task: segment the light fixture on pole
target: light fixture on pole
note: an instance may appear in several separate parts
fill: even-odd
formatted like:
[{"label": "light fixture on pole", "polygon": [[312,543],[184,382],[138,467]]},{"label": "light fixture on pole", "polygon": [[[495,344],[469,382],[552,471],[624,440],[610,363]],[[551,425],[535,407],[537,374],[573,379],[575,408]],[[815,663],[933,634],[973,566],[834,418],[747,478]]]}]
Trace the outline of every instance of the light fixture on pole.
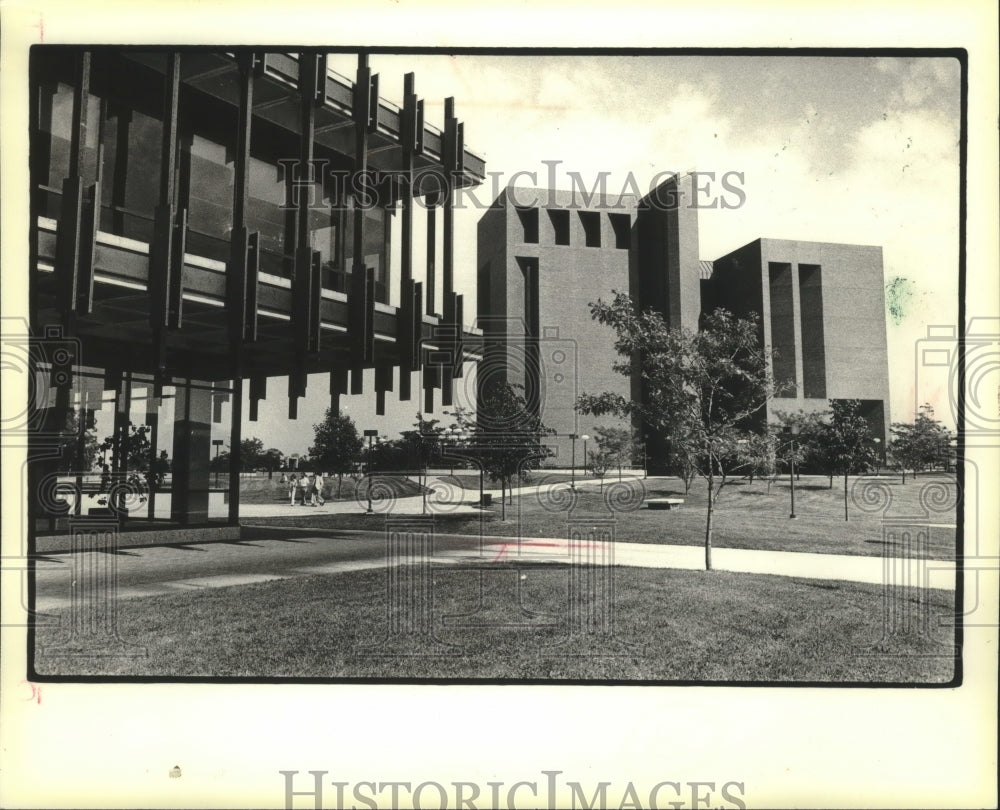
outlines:
[{"label": "light fixture on pole", "polygon": [[485,508],[484,477],[485,470],[482,456],[480,454],[479,465],[479,504],[480,508]]},{"label": "light fixture on pole", "polygon": [[471,446],[467,446],[467,451],[474,453],[479,469],[479,499],[478,504],[480,508],[485,508],[484,479],[485,471],[483,447],[480,440],[474,432],[463,431],[461,435],[461,440],[467,443],[473,440],[475,441]]},{"label": "light fixture on pole", "polygon": [[880,470],[882,458],[880,444],[881,446],[882,440],[878,437],[874,437],[873,440],[876,446],[876,476],[880,475]]},{"label": "light fixture on pole", "polygon": [[568,434],[572,441],[571,462],[571,489],[575,491],[575,443],[578,437],[579,436],[575,433]]},{"label": "light fixture on pole", "polygon": [[364,436],[368,438],[367,491],[367,514],[373,514],[371,487],[372,489],[372,445],[374,438],[378,436],[378,431],[373,429],[365,429]]},{"label": "light fixture on pole", "polygon": [[784,431],[792,437],[789,443],[790,449],[790,481],[791,503],[789,519],[797,519],[795,511],[795,464],[796,448],[794,435],[797,434],[797,429],[793,427],[786,427]]},{"label": "light fixture on pole", "polygon": [[584,434],[579,437],[583,440],[583,462],[582,469],[585,475],[587,468],[587,442],[590,438],[589,434]]},{"label": "light fixture on pole", "polygon": [[458,445],[460,436],[460,432],[457,427],[449,429],[449,434],[452,441],[452,453],[450,456],[450,476],[454,478],[455,457],[454,452]]},{"label": "light fixture on pole", "polygon": [[429,468],[429,453],[427,445],[428,440],[421,433],[421,444],[420,444],[423,467],[422,505],[422,514],[427,515],[427,495],[428,489],[427,485]]}]

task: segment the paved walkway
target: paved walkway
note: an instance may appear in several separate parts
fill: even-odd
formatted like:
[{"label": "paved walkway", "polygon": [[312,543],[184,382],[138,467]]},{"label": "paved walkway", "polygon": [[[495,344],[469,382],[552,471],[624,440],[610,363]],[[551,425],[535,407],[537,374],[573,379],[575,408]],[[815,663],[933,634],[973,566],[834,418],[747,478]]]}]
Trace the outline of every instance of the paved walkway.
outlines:
[{"label": "paved walkway", "polygon": [[[261,582],[307,575],[376,569],[418,561],[411,558],[387,560],[385,537],[383,532],[301,529],[278,527],[249,527],[247,540],[127,549],[114,554],[118,598],[131,598]],[[513,562],[606,565],[669,569],[704,570],[704,547],[626,543],[572,542],[564,538],[504,538],[469,535],[434,535],[433,563],[445,565],[478,565],[509,564]],[[955,589],[954,562],[717,548],[712,553],[715,570],[877,584],[889,583],[944,589]],[[76,578],[105,569],[110,555],[93,552],[79,555],[52,554],[40,559],[36,571],[36,608],[43,611],[69,607]]]},{"label": "paved walkway", "polygon": [[[373,497],[372,508],[375,513],[384,514],[391,511],[393,515],[410,515],[427,513],[432,514],[479,514],[482,510],[477,505],[479,498],[478,489],[467,489],[447,480],[447,476],[431,476],[427,477],[430,491],[426,498],[426,508],[423,495],[383,498]],[[368,503],[366,498],[357,499],[351,498],[346,500],[328,501],[322,506],[292,506],[288,501],[260,504],[240,503],[240,518],[253,518],[277,516],[292,517],[308,514],[358,514],[366,511]],[[513,496],[569,488],[569,481],[550,484],[530,484],[512,489]],[[576,481],[576,489],[598,489],[601,485],[598,480]],[[492,495],[498,502],[501,495],[500,488],[484,488],[484,493]],[[211,512],[224,516],[225,508],[221,504]],[[603,483],[605,487],[618,480],[616,476],[614,480],[607,480]],[[545,473],[538,473],[538,478],[544,480]],[[373,490],[373,496],[380,491],[377,486]],[[624,475],[623,480],[628,481],[631,477]]]},{"label": "paved walkway", "polygon": [[[829,580],[838,580],[877,584],[889,581],[902,585],[917,585],[952,590],[955,586],[955,564],[951,561],[875,557],[723,548],[712,548],[712,565],[715,570]],[[705,570],[705,551],[703,546],[628,543],[618,542],[613,545],[593,542],[572,543],[565,539],[531,538],[518,543],[517,539],[488,538],[487,553],[496,552],[495,561],[520,559],[525,561],[600,564],[636,567]]]}]

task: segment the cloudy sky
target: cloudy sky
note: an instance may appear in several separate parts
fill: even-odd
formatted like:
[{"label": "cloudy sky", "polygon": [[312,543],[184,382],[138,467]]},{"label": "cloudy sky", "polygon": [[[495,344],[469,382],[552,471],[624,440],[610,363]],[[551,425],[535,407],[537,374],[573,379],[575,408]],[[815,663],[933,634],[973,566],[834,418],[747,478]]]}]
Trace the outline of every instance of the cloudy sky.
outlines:
[{"label": "cloudy sky", "polygon": [[[910,419],[916,402],[930,401],[947,422],[950,410],[941,375],[914,374],[916,341],[932,326],[957,323],[959,140],[959,63],[949,58],[677,56],[426,56],[375,54],[370,59],[384,97],[401,103],[403,73],[414,71],[417,94],[425,99],[427,121],[442,125],[444,97],[455,96],[457,117],[465,123],[465,146],[485,158],[490,177],[456,215],[456,287],[466,295],[466,319],[474,316],[477,204],[485,204],[518,172],[536,173],[539,187],[545,187],[553,170],[559,187],[570,187],[570,172],[578,172],[589,189],[604,171],[609,192],[616,193],[635,182],[642,191],[662,171],[741,172],[745,203],[737,209],[702,209],[699,218],[700,258],[712,260],[758,237],[789,238],[883,246],[885,279],[898,305],[895,316],[887,314],[893,420]],[[243,431],[287,452],[304,452],[328,402],[326,379],[314,378],[296,424],[288,422],[283,380],[271,380],[259,422],[245,424]],[[370,397],[344,397],[343,406],[359,425],[391,434],[411,425],[418,403],[397,403],[390,396],[387,417],[376,418]],[[356,61],[348,54],[331,58],[333,68],[352,77]],[[519,184],[531,184],[530,176],[520,175]]]}]

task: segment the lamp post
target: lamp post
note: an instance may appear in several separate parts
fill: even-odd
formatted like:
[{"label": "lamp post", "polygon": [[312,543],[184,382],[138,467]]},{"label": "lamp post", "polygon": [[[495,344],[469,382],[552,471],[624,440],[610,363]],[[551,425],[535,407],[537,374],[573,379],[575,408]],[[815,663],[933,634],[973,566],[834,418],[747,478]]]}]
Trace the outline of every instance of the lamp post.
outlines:
[{"label": "lamp post", "polygon": [[878,437],[874,437],[873,440],[876,446],[876,476],[880,475],[881,459],[882,461],[881,449],[880,444],[881,446],[882,440]]},{"label": "lamp post", "polygon": [[791,451],[790,461],[791,463],[790,469],[791,499],[791,508],[789,518],[792,519],[796,519],[795,508],[795,468],[794,470],[796,448],[795,447],[795,441],[793,438],[790,443]]},{"label": "lamp post", "polygon": [[[468,431],[460,429],[455,429],[454,433],[456,445],[461,444],[465,445],[466,452],[463,456],[463,465],[469,457],[469,452],[473,449],[467,445],[472,436]],[[483,482],[482,467],[480,463],[480,496],[479,503],[482,507],[483,493]]]},{"label": "lamp post", "polygon": [[452,441],[452,453],[450,457],[450,476],[454,477],[455,458],[454,451],[457,448],[460,436],[460,431],[456,428],[452,428],[448,431]]},{"label": "lamp post", "polygon": [[647,448],[648,436],[643,434],[643,441],[642,445],[643,451],[643,469],[644,473],[643,477],[644,481],[648,477],[647,456]]},{"label": "lamp post", "polygon": [[422,509],[422,514],[427,515],[427,485],[429,461],[429,453],[426,444],[427,440],[421,433],[421,459],[423,463]]},{"label": "lamp post", "polygon": [[372,453],[373,439],[378,436],[378,431],[373,429],[365,429],[364,436],[368,438],[367,489],[367,510],[366,514],[373,514],[371,487],[372,487]]},{"label": "lamp post", "polygon": [[220,439],[216,439],[211,441],[215,448],[215,487],[218,488],[218,478],[219,474],[218,465],[218,461],[219,451],[225,440]]},{"label": "lamp post", "polygon": [[577,433],[570,433],[569,437],[572,441],[571,464],[571,489],[575,491],[575,443],[578,437]]},{"label": "lamp post", "polygon": [[586,473],[587,467],[587,442],[590,438],[589,434],[584,434],[579,437],[583,440],[583,472]]},{"label": "lamp post", "polygon": [[466,449],[474,451],[479,467],[479,507],[484,509],[485,505],[484,485],[485,461],[481,437],[474,432],[463,431],[460,436],[463,441],[468,442],[474,439],[474,443]]},{"label": "lamp post", "polygon": [[796,456],[795,436],[798,432],[793,428],[786,428],[785,433],[792,436],[788,444],[790,447],[790,481],[791,505],[789,518],[794,519],[798,518],[795,512],[795,454]]}]

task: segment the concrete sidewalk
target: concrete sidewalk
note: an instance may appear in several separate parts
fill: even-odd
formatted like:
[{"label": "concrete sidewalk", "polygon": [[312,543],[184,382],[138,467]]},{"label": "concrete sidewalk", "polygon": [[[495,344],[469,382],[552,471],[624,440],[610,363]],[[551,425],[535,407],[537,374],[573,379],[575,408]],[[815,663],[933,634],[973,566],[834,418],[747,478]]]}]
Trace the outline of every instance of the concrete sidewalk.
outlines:
[{"label": "concrete sidewalk", "polygon": [[[377,569],[420,562],[412,557],[387,559],[385,533],[372,531],[316,530],[280,527],[254,527],[253,533],[260,536],[244,541],[136,548],[114,555],[119,598],[135,598],[313,575]],[[572,542],[564,538],[508,538],[442,534],[434,536],[434,564],[487,566],[524,563],[704,570],[703,546],[624,543]],[[799,578],[954,590],[956,565],[950,561],[926,560],[717,548],[712,553],[714,569],[740,573],[763,574]],[[75,555],[53,555],[38,560],[36,608],[43,611],[68,607],[74,597],[70,579],[108,564],[102,552],[88,552]]]},{"label": "concrete sidewalk", "polygon": [[[259,504],[240,503],[240,518],[285,517],[319,514],[358,514],[366,512],[368,503],[367,497],[328,501],[322,506],[291,505],[288,501]],[[426,514],[478,514],[483,511],[478,507],[479,489],[466,489],[446,480],[447,476],[432,476],[428,477],[427,485],[431,491],[426,498]],[[372,505],[373,512],[377,514],[410,515],[424,514],[424,495],[391,498],[373,498]],[[515,496],[534,495],[540,492],[570,488],[570,482],[562,481],[550,484],[536,483],[514,488],[510,492]],[[598,489],[601,485],[598,480],[576,481],[576,489]],[[494,508],[499,509],[500,489],[488,487],[483,492],[494,496]],[[212,510],[213,517],[222,517],[226,514],[221,504]],[[642,480],[635,477],[623,476],[623,481]],[[605,488],[616,480],[603,482]],[[539,473],[538,477],[544,480],[544,474]]]},{"label": "concrete sidewalk", "polygon": [[[712,548],[712,566],[714,570],[827,580],[837,580],[876,584],[887,583],[953,590],[955,586],[955,565],[953,561],[858,556],[742,549]],[[571,542],[564,538],[532,538],[519,541],[515,538],[487,538],[485,553],[495,553],[494,561],[544,562],[694,570],[705,570],[705,551],[703,546],[629,543]],[[472,552],[454,554],[458,559]]]}]

